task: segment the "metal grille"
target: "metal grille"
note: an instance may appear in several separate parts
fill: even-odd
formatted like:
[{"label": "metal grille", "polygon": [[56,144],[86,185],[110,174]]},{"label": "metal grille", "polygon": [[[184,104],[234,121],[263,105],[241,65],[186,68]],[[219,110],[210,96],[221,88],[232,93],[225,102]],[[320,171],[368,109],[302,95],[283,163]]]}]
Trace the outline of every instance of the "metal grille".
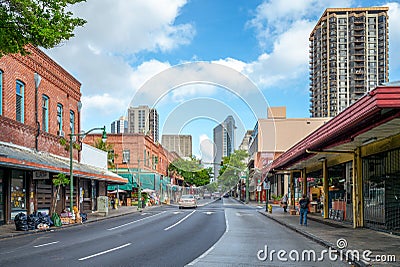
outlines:
[{"label": "metal grille", "polygon": [[390,231],[400,232],[400,149],[394,150],[374,155],[363,159],[363,176],[364,216],[365,223],[367,227]]}]

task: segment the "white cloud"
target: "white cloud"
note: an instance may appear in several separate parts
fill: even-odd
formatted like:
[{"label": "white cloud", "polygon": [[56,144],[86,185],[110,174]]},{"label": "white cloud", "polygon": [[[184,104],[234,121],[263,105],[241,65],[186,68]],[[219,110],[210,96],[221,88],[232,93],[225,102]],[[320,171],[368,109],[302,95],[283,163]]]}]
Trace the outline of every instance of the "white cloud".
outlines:
[{"label": "white cloud", "polygon": [[308,65],[308,47],[309,43],[308,38],[309,34],[314,27],[314,23],[306,20],[300,20],[293,23],[287,31],[278,36],[273,45],[272,51],[270,54],[266,53],[261,54],[257,60],[257,61],[249,63],[244,69],[244,73],[246,74],[261,87],[271,87],[284,80],[295,79],[301,75],[307,75]]},{"label": "white cloud", "polygon": [[328,0],[304,0],[300,1],[284,0],[271,0],[269,1],[265,1],[257,7],[254,18],[248,22],[247,27],[254,27],[261,47],[266,48],[271,44],[274,39],[292,27],[291,25],[300,20],[314,20],[316,16],[319,18],[323,13],[327,7],[350,7],[354,1],[350,0],[338,0],[334,1]]},{"label": "white cloud", "polygon": [[[120,110],[126,108],[135,91],[148,79],[163,69],[168,68],[169,64],[154,60],[140,64],[136,69],[132,68],[133,63],[137,62],[137,57],[140,52],[153,51],[168,51],[189,43],[192,39],[195,33],[194,27],[190,24],[177,24],[175,21],[182,7],[186,4],[187,0],[168,0],[164,1],[148,0],[127,1],[123,0],[104,0],[100,1],[87,1],[73,6],[74,15],[86,19],[87,23],[84,27],[76,28],[75,37],[69,40],[62,46],[47,50],[46,53],[81,82],[82,101],[84,105],[83,114],[84,122],[90,124],[91,120],[84,121],[92,114],[107,114],[113,110],[116,118],[121,115]],[[104,105],[105,101],[119,104],[117,109]],[[126,104],[123,108],[120,104]]]}]

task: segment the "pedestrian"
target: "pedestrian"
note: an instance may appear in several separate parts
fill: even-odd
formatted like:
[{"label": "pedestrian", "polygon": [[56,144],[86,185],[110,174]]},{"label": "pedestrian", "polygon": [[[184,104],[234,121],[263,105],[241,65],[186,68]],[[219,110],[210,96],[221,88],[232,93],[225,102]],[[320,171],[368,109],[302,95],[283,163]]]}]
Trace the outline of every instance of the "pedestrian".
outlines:
[{"label": "pedestrian", "polygon": [[283,208],[284,212],[287,212],[288,201],[288,197],[286,193],[282,198],[281,200],[281,204]]},{"label": "pedestrian", "polygon": [[308,207],[310,202],[307,196],[308,195],[303,194],[302,198],[299,200],[300,212],[300,225],[303,225],[303,218],[304,220],[304,225],[307,226],[307,219]]},{"label": "pedestrian", "polygon": [[111,203],[112,209],[115,209],[115,199],[113,196],[111,199]]}]

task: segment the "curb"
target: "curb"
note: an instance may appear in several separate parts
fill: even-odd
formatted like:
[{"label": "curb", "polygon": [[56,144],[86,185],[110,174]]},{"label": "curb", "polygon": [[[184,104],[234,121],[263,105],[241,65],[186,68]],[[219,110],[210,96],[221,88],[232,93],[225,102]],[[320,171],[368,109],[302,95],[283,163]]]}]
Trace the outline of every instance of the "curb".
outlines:
[{"label": "curb", "polygon": [[[8,234],[0,235],[0,240],[3,239],[12,238],[26,235],[43,233],[46,232],[61,231],[67,228],[81,226],[87,224],[104,220],[123,216],[143,211],[143,209],[139,211],[135,209],[136,210],[129,211],[124,213],[111,215],[107,216],[99,216],[93,215],[97,217],[95,218],[87,221],[83,223],[78,223],[62,225],[61,227],[56,227],[54,226],[48,229],[44,230],[39,230],[37,229],[25,231],[16,231]],[[157,207],[161,207],[161,205],[158,206],[148,207],[147,208],[147,209],[151,209]]]},{"label": "curb", "polygon": [[[272,220],[275,221],[296,232],[319,244],[327,248],[332,247],[333,249],[334,245],[314,235],[304,231],[300,230],[293,226],[283,221],[273,217],[269,215],[262,211],[258,211],[259,213]],[[352,264],[354,264],[354,266],[363,267],[371,266],[359,261],[352,261],[347,263]],[[318,222],[320,222],[317,220],[313,220]]]}]

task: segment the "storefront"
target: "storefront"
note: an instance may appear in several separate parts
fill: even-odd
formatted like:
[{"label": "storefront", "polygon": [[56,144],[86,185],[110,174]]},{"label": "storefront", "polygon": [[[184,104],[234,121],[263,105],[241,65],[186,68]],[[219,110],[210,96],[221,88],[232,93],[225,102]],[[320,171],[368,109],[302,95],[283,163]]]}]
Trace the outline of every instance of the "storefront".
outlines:
[{"label": "storefront", "polygon": [[363,187],[364,209],[364,218],[366,226],[385,230],[391,230],[400,231],[400,148],[368,156],[363,159]]},{"label": "storefront", "polygon": [[[10,144],[0,144],[0,224],[12,223],[15,215],[21,212],[26,214],[30,214],[36,211],[50,214],[55,207],[55,212],[60,213],[65,209],[70,207],[70,183],[65,186],[61,186],[59,192],[53,184],[53,179],[60,173],[65,174],[68,178],[70,171],[69,159],[54,156],[47,154],[38,153],[34,150],[20,149]],[[82,211],[88,212],[97,210],[97,197],[106,195],[107,188],[107,183],[120,184],[126,184],[127,180],[107,170],[75,162],[73,166],[74,177],[72,197],[73,199],[73,205],[78,207]]]},{"label": "storefront", "polygon": [[[271,164],[271,168],[275,174],[284,171],[291,171],[290,188],[301,187],[302,194],[307,194],[313,201],[318,194],[318,187],[321,192],[320,200],[323,204],[322,217],[328,219],[352,222],[354,228],[364,227],[400,233],[400,86],[380,86],[365,95],[352,105],[292,147],[280,156]],[[294,173],[301,173],[300,177],[315,178],[315,180],[303,179],[300,183],[294,179]],[[296,196],[291,196],[293,204]]]}]

